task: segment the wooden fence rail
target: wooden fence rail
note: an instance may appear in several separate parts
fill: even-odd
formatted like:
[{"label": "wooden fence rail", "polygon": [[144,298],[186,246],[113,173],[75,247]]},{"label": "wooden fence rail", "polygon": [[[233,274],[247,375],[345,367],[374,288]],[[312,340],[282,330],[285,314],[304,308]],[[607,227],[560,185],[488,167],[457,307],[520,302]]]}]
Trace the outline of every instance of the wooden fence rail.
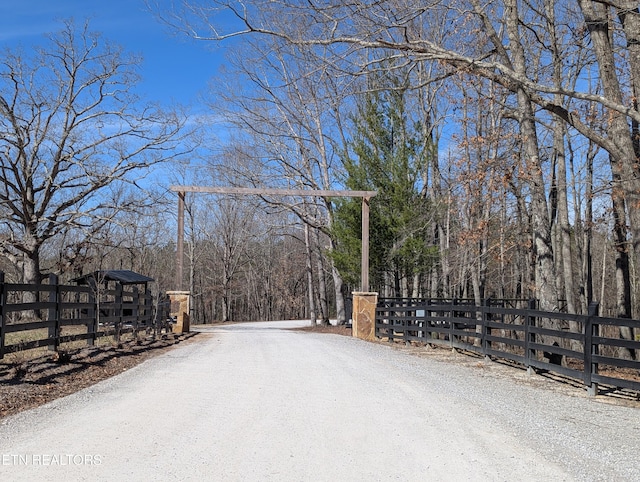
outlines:
[{"label": "wooden fence rail", "polygon": [[0,272],[0,360],[4,355],[46,346],[51,350],[58,350],[61,344],[85,340],[87,345],[93,345],[99,337],[113,336],[117,342],[124,333],[131,333],[135,335],[142,330],[156,332],[168,316],[168,304],[159,304],[154,307],[151,293],[147,290],[140,291],[137,286],[125,286],[118,284],[112,290],[100,289],[96,292],[91,286],[71,286],[59,284],[56,276],[50,276],[47,283],[35,285],[27,284],[5,283],[4,274]]},{"label": "wooden fence rail", "polygon": [[640,320],[598,317],[598,304],[591,304],[587,316],[537,310],[535,301],[511,300],[487,300],[480,306],[469,300],[438,300],[381,298],[376,309],[376,337],[408,342],[412,341],[453,347],[484,355],[510,360],[528,368],[549,371],[582,381],[592,396],[598,394],[598,384],[628,389],[640,392],[640,337],[636,335],[634,340],[622,339],[619,334],[621,327],[627,327],[640,334]]}]

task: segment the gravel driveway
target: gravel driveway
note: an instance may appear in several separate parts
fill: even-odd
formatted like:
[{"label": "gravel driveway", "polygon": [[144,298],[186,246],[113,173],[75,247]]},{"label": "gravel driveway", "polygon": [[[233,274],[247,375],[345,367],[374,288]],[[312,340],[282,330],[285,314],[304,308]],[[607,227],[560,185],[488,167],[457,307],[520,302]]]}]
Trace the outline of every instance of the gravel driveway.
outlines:
[{"label": "gravel driveway", "polygon": [[104,382],[44,406],[3,420],[0,425],[0,480],[115,480],[132,481],[169,480],[291,481],[432,480],[489,480],[494,481],[583,480],[624,481],[640,480],[640,411],[528,386],[465,367],[414,356],[380,345],[340,336],[291,331],[292,321],[230,325],[203,329],[202,341],[177,348]]}]

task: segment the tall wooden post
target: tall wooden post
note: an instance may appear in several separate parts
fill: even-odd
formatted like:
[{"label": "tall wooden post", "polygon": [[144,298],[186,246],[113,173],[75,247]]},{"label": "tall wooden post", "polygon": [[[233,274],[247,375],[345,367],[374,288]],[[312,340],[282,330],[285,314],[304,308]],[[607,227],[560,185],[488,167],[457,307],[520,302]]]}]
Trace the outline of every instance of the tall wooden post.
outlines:
[{"label": "tall wooden post", "polygon": [[362,220],[361,235],[362,239],[361,258],[361,292],[369,292],[369,211],[370,197],[362,197]]},{"label": "tall wooden post", "polygon": [[177,241],[175,285],[177,290],[183,290],[183,273],[184,251],[184,216],[185,192],[178,192],[178,212]]}]

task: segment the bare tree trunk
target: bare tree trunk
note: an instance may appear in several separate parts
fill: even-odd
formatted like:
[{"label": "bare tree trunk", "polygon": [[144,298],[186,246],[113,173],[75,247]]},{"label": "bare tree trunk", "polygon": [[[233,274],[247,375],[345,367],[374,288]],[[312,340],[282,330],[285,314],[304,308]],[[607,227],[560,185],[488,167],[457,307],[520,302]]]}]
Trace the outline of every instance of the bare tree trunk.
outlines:
[{"label": "bare tree trunk", "polygon": [[516,200],[517,224],[520,228],[516,238],[517,253],[515,266],[513,266],[515,282],[515,289],[513,295],[517,298],[531,298],[533,295],[530,285],[535,282],[532,275],[532,266],[534,262],[534,254],[532,248],[531,222],[524,197],[519,186],[512,182],[511,187],[512,193]]},{"label": "bare tree trunk", "polygon": [[309,224],[304,224],[304,234],[306,254],[307,287],[309,311],[309,316],[312,326],[317,324],[316,314],[315,299],[313,278],[312,265],[312,260],[313,256],[311,246],[310,247]]},{"label": "bare tree trunk", "polygon": [[324,263],[321,248],[319,230],[314,227],[312,233],[313,233],[312,246],[315,257],[317,269],[318,289],[318,305],[320,317],[323,324],[329,324],[329,318],[328,299],[325,275]]},{"label": "bare tree trunk", "polygon": [[[526,157],[527,167],[530,174],[529,183],[531,191],[531,208],[534,250],[535,255],[536,293],[540,303],[540,308],[545,311],[556,311],[558,306],[555,288],[555,270],[552,251],[550,226],[541,161],[538,150],[538,141],[532,104],[528,94],[520,87],[517,91],[517,96],[523,152]],[[506,0],[505,5],[507,28],[514,70],[525,79],[526,75],[525,57],[520,38],[519,28],[520,22],[518,14],[516,0]]]},{"label": "bare tree trunk", "polygon": [[[557,278],[563,283],[557,293],[563,293],[567,304],[567,312],[576,314],[573,260],[571,242],[571,227],[569,221],[567,193],[567,177],[565,143],[566,130],[564,121],[556,117],[553,126],[553,156],[555,167],[556,184],[557,232],[557,245],[554,251],[555,255],[559,256],[558,269],[562,276]],[[563,68],[559,42],[556,33],[555,4],[552,0],[545,0],[545,8],[553,60],[553,77],[555,85],[560,88],[566,75]],[[562,95],[556,94],[554,100],[558,105],[562,105],[563,99]],[[579,332],[579,327],[576,322],[570,322],[572,331]]]},{"label": "bare tree trunk", "polygon": [[451,295],[451,269],[449,255],[450,257],[450,229],[450,223],[451,209],[450,205],[451,201],[449,193],[446,202],[446,213],[444,221],[437,224],[436,228],[438,233],[440,253],[441,278],[439,281],[441,288],[442,296],[448,299]]},{"label": "bare tree trunk", "polygon": [[401,297],[404,298],[408,298],[409,296],[409,289],[408,278],[405,271],[403,270],[399,270],[398,272],[398,276],[400,276],[401,293]]},{"label": "bare tree trunk", "polygon": [[412,298],[419,298],[420,296],[420,281],[421,277],[419,272],[415,272],[413,275],[412,294]]},{"label": "bare tree trunk", "polygon": [[[608,135],[617,148],[615,152],[609,152],[613,177],[612,198],[614,209],[616,256],[617,308],[619,317],[631,318],[631,292],[626,226],[627,214],[631,233],[632,251],[637,260],[640,253],[640,209],[636,208],[640,200],[640,182],[638,181],[637,154],[626,117],[622,114],[614,111],[609,111],[607,130]],[[610,19],[608,9],[604,4],[590,0],[579,0],[580,4],[594,47],[604,94],[613,101],[622,103],[623,95],[617,75],[614,49],[608,26]],[[638,21],[630,11],[626,23],[627,32],[633,37]],[[621,330],[621,337],[628,339],[632,338],[631,330]],[[632,65],[632,71],[637,74],[640,65]],[[636,355],[629,350],[624,350],[631,358]]]},{"label": "bare tree trunk", "polygon": [[352,313],[346,313],[345,305],[345,301],[343,291],[343,282],[342,278],[337,270],[331,262],[331,270],[333,281],[335,295],[337,324],[341,325],[346,323],[349,318],[350,320]]},{"label": "bare tree trunk", "polygon": [[[629,269],[629,258],[624,200],[620,188],[615,187],[612,191],[612,197],[614,221],[614,242],[616,249],[615,269],[616,289],[616,316],[622,318],[631,318],[631,289]],[[622,338],[628,339],[632,339],[632,330],[628,327],[620,327],[620,334]],[[620,353],[626,358],[635,359],[635,351],[624,348],[620,348]]]},{"label": "bare tree trunk", "polygon": [[[33,285],[42,283],[42,276],[40,266],[40,248],[34,237],[27,237],[26,242],[23,244],[30,249],[24,252],[22,257],[19,260],[19,265],[22,269],[22,283]],[[22,294],[22,301],[26,303],[38,302],[36,291],[24,291]]]},{"label": "bare tree trunk", "polygon": [[[638,180],[638,173],[636,153],[626,116],[614,111],[608,111],[610,115],[607,124],[607,134],[617,148],[610,153],[610,159],[614,176],[614,189],[618,198],[618,207],[623,210],[620,214],[627,213],[633,246],[633,252],[636,257],[640,254],[640,209],[635,209],[640,197],[640,184]],[[579,3],[589,30],[590,36],[593,43],[600,74],[600,79],[605,95],[615,102],[623,103],[623,94],[617,74],[613,47],[608,26],[610,19],[607,8],[603,4],[589,0],[580,0]],[[625,250],[621,245],[617,250]],[[623,198],[624,202],[620,204],[619,200]],[[634,65],[633,69],[638,70]]]},{"label": "bare tree trunk", "polygon": [[[566,161],[564,145],[564,125],[557,120],[554,126],[554,153],[556,164],[556,186],[558,226],[557,224],[560,257],[559,264],[562,271],[562,279],[563,283],[562,290],[567,303],[567,311],[573,314],[577,312],[574,298],[575,294],[574,280],[573,259],[571,245],[571,227],[569,223],[566,175]],[[577,325],[572,328],[577,328]]]},{"label": "bare tree trunk", "polygon": [[[618,17],[623,27],[624,33],[627,41],[626,45],[629,55],[628,59],[631,75],[632,91],[633,107],[637,112],[638,108],[638,95],[640,95],[640,12],[636,0],[624,0],[617,9]],[[632,136],[636,157],[640,157],[640,127],[637,121],[632,121]]]},{"label": "bare tree trunk", "polygon": [[[507,285],[506,248],[506,240],[505,231],[507,228],[507,220],[506,197],[505,193],[501,193],[500,214],[499,239],[499,258],[500,274],[499,293],[497,293],[498,298],[503,299],[507,298],[507,293],[506,289]],[[509,295],[511,296],[515,296],[515,290]]]},{"label": "bare tree trunk", "polygon": [[[640,11],[636,0],[626,0],[617,7],[618,17],[623,27],[626,39],[626,44],[629,56],[628,60],[631,74],[632,94],[632,101],[634,110],[638,111],[638,97],[640,93]],[[630,260],[633,283],[632,295],[639,296],[636,284],[639,275],[638,268],[640,261],[640,240],[634,239],[634,255]],[[640,159],[640,124],[635,120],[631,121],[631,132],[636,161],[634,165],[634,174],[638,177],[638,159]],[[632,300],[631,315],[637,317],[640,310],[637,298]],[[636,339],[632,329],[622,330],[621,337],[629,339]],[[638,203],[633,203],[632,211],[638,211]]]},{"label": "bare tree trunk", "polygon": [[[554,128],[554,152],[557,174],[556,188],[557,192],[557,207],[558,221],[557,226],[560,257],[559,263],[562,274],[563,287],[558,292],[563,293],[566,301],[567,312],[571,314],[577,313],[575,301],[575,293],[571,229],[568,212],[566,159],[564,146],[565,134],[565,128],[559,119],[555,119]],[[572,333],[581,333],[581,325],[578,321],[569,320],[569,328]],[[581,348],[581,343],[577,340],[570,340],[570,348],[577,351]]]},{"label": "bare tree trunk", "polygon": [[[587,240],[587,234],[590,230],[590,222],[591,218],[590,209],[591,204],[590,197],[591,181],[589,165],[589,149],[584,164],[586,176],[584,183],[584,199],[579,193],[579,187],[583,182],[579,180],[575,167],[575,155],[569,141],[569,162],[571,174],[571,187],[573,199],[575,199],[573,212],[575,231],[576,261],[578,288],[577,308],[581,314],[587,313],[588,304],[592,301],[586,301],[589,295],[588,290],[587,261],[590,260],[590,252],[586,251],[590,248],[590,244]],[[584,202],[584,218],[581,210],[583,206],[582,202],[578,202],[582,198]]]},{"label": "bare tree trunk", "polygon": [[227,286],[223,286],[223,292],[221,300],[222,322],[226,322],[230,321],[230,291]]},{"label": "bare tree trunk", "polygon": [[23,275],[23,282],[27,284],[39,284],[42,280],[42,276],[40,270],[40,262],[39,249],[25,254],[22,261]]},{"label": "bare tree trunk", "polygon": [[588,156],[588,176],[586,194],[586,199],[585,222],[586,228],[584,238],[584,262],[585,280],[586,298],[585,313],[587,307],[594,299],[593,289],[594,285],[593,275],[592,250],[593,228],[593,173],[593,157]]}]

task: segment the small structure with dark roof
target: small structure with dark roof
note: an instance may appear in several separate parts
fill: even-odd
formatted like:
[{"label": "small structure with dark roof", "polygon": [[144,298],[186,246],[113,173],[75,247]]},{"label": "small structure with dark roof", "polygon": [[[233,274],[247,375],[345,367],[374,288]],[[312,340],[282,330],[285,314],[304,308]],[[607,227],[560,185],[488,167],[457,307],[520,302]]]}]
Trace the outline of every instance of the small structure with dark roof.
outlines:
[{"label": "small structure with dark roof", "polygon": [[72,280],[78,284],[94,286],[99,283],[114,281],[123,285],[141,284],[147,287],[148,282],[154,281],[154,279],[144,275],[128,270],[99,270],[92,273],[87,274]]}]

